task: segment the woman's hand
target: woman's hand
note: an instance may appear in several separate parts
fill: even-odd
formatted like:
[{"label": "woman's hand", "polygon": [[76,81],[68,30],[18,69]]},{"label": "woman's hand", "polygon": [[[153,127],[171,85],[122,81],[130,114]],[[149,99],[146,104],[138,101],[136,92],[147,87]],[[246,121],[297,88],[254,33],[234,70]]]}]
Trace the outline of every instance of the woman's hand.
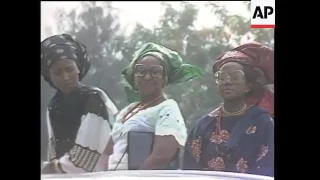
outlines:
[{"label": "woman's hand", "polygon": [[57,159],[55,159],[51,161],[47,163],[46,163],[42,169],[41,173],[44,174],[50,174],[65,173],[61,171],[58,166],[59,166],[58,163],[59,165],[59,160]]}]

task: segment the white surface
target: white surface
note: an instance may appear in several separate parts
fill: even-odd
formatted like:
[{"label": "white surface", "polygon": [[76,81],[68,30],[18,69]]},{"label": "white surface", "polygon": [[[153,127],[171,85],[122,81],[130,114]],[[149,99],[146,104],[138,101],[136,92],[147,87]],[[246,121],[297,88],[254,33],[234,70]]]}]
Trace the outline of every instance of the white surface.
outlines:
[{"label": "white surface", "polygon": [[72,178],[72,180],[78,180],[76,179],[86,180],[93,179],[98,180],[102,179],[115,180],[124,179],[122,180],[130,179],[134,180],[143,179],[166,180],[177,179],[181,179],[198,180],[199,178],[203,179],[220,180],[274,180],[274,178],[272,177],[254,175],[238,173],[221,172],[209,171],[184,171],[180,170],[166,171],[155,171],[152,170],[148,171],[114,171],[94,173],[90,173],[78,175],[42,175],[40,179],[49,180],[59,180],[68,179]]}]

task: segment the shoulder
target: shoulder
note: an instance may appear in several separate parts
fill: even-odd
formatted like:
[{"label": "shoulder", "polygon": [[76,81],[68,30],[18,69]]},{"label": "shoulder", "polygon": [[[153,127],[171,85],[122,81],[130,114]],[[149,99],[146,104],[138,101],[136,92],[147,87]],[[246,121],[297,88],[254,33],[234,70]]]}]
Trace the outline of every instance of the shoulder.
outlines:
[{"label": "shoulder", "polygon": [[168,99],[164,101],[160,104],[159,103],[160,108],[169,108],[180,109],[178,103],[173,99]]},{"label": "shoulder", "polygon": [[61,95],[57,90],[56,92],[50,99],[48,105],[48,109],[50,109],[50,107],[54,107],[59,101],[61,99]]},{"label": "shoulder", "polygon": [[264,113],[266,114],[262,114],[259,118],[264,126],[272,126],[273,128],[274,124],[274,120],[270,114],[268,113]]},{"label": "shoulder", "polygon": [[98,104],[102,104],[102,106],[108,108],[113,115],[114,115],[119,112],[117,108],[113,102],[103,90],[97,87],[91,86],[85,86],[82,91],[81,94],[83,94],[85,99],[86,104],[90,104],[89,105],[92,103]]},{"label": "shoulder", "polygon": [[164,101],[158,105],[157,105],[156,109],[160,112],[160,114],[168,112],[173,112],[181,114],[180,108],[177,102],[173,99],[168,99]]},{"label": "shoulder", "polygon": [[219,107],[215,109],[208,114],[208,116],[213,117],[217,117],[218,116],[220,107]]},{"label": "shoulder", "polygon": [[252,106],[250,110],[253,116],[254,120],[258,122],[258,124],[260,124],[264,126],[274,126],[274,120],[270,114],[266,111],[260,107],[256,106]]},{"label": "shoulder", "polygon": [[209,115],[206,115],[202,117],[203,118],[198,119],[194,127],[194,128],[198,130],[203,129],[204,129],[210,125],[215,119],[215,118]]},{"label": "shoulder", "polygon": [[216,119],[216,118],[219,114],[219,111],[220,107],[219,107],[215,109],[206,115],[201,118],[197,121],[197,124],[204,124],[205,126],[207,125]]},{"label": "shoulder", "polygon": [[83,95],[85,106],[86,111],[87,111],[100,114],[104,114],[106,116],[104,117],[109,117],[109,115],[113,115],[112,116],[118,113],[118,109],[117,108],[114,104],[109,98],[105,92],[99,88],[91,86],[86,86],[80,91],[82,91],[81,94]]},{"label": "shoulder", "polygon": [[[262,109],[259,114],[258,115],[254,117],[254,124],[259,131],[258,131],[262,138],[265,138],[267,134],[272,136],[274,132],[274,121],[272,117],[269,113]],[[248,128],[248,130],[252,128]],[[258,107],[259,108],[261,109],[262,108]],[[254,127],[253,125],[252,127]]]},{"label": "shoulder", "polygon": [[[155,106],[145,109],[145,112],[149,114],[161,114],[167,112],[179,112],[180,114],[180,109],[178,104],[175,100],[171,99],[168,99]],[[130,107],[130,106],[135,104],[137,103],[133,103],[130,105],[126,107]]]},{"label": "shoulder", "polygon": [[208,115],[205,115],[197,121],[195,125],[191,128],[188,134],[189,134],[189,138],[196,138],[196,139],[200,137],[204,137],[205,136],[204,134],[209,126],[210,130],[211,129],[215,126],[211,124],[214,120],[214,118]]},{"label": "shoulder", "polygon": [[218,116],[219,108],[217,108],[215,109],[209,113],[210,114],[205,115],[199,119],[197,121],[194,127],[197,131],[204,129],[209,126],[211,126],[212,123],[215,122],[216,117]]},{"label": "shoulder", "polygon": [[119,113],[120,114],[125,112],[129,110],[135,106],[135,104],[136,106],[138,102],[134,102],[132,103],[131,103],[122,109]]},{"label": "shoulder", "polygon": [[121,110],[119,112],[117,115],[117,118],[115,119],[119,120],[120,118],[121,117],[129,110],[135,106],[133,105],[135,105],[139,102],[136,102],[132,103],[125,107]]},{"label": "shoulder", "polygon": [[99,100],[105,102],[109,99],[106,93],[101,89],[97,87],[91,86],[84,86],[81,90],[81,94],[82,94],[88,99],[92,99]]},{"label": "shoulder", "polygon": [[181,112],[178,104],[175,100],[171,99],[167,99],[167,100],[158,105],[157,105],[156,109],[155,113],[156,111],[157,116],[159,116],[159,117],[157,121],[161,122],[163,120],[169,119],[173,119],[173,118],[178,121],[172,121],[172,123],[177,122],[184,122],[184,119]]}]

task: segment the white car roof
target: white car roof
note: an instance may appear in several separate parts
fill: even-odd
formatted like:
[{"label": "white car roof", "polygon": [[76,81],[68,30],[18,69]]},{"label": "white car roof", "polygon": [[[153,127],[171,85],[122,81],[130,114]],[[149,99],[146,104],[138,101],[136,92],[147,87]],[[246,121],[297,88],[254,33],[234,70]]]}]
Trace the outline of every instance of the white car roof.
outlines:
[{"label": "white car roof", "polygon": [[143,178],[151,180],[159,180],[166,179],[164,180],[179,179],[187,180],[185,179],[195,180],[199,180],[198,178],[204,179],[217,180],[274,180],[274,178],[272,177],[254,175],[239,173],[222,172],[206,171],[197,171],[175,170],[149,170],[147,171],[133,170],[131,171],[112,171],[92,173],[78,174],[69,174],[47,175],[42,175],[41,178],[43,180],[64,180],[72,178],[72,180],[118,180],[123,178],[126,179],[137,180]]}]

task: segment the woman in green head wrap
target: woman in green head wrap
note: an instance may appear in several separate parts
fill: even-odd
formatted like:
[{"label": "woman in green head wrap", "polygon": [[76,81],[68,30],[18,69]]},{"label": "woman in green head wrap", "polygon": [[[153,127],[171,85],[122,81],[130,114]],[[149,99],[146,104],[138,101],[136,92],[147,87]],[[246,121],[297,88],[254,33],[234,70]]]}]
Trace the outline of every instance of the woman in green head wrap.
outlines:
[{"label": "woman in green head wrap", "polygon": [[[187,136],[187,131],[178,105],[176,101],[172,99],[167,99],[163,93],[163,89],[166,85],[188,81],[203,74],[202,70],[198,67],[183,63],[183,60],[178,53],[162,46],[152,43],[147,43],[134,54],[134,58],[130,64],[122,73],[128,85],[126,88],[128,98],[132,103],[123,109],[117,116],[112,132],[112,137],[108,144],[106,154],[109,154],[109,170],[130,169],[160,169],[177,168],[177,166],[173,167],[171,163],[177,159],[177,154],[179,150],[179,145],[184,146]],[[139,132],[150,132],[154,137],[153,146],[150,142],[146,142],[143,138],[145,134],[141,134],[141,138],[137,141],[134,139],[140,136],[131,137],[132,131]],[[137,157],[147,149],[153,149],[146,159],[137,160],[133,162],[132,157]],[[137,146],[136,150],[132,150],[131,147]]]},{"label": "woman in green head wrap", "polygon": [[[129,102],[139,101],[141,97],[142,98],[149,98],[153,96],[161,94],[163,87],[169,84],[174,84],[187,81],[202,75],[202,69],[198,67],[188,64],[184,64],[182,58],[178,53],[160,45],[152,43],[147,43],[135,53],[132,61],[128,67],[123,70],[122,74],[129,85],[125,88],[127,96]],[[151,74],[144,76],[148,71],[148,66],[156,66],[150,69]]]}]

